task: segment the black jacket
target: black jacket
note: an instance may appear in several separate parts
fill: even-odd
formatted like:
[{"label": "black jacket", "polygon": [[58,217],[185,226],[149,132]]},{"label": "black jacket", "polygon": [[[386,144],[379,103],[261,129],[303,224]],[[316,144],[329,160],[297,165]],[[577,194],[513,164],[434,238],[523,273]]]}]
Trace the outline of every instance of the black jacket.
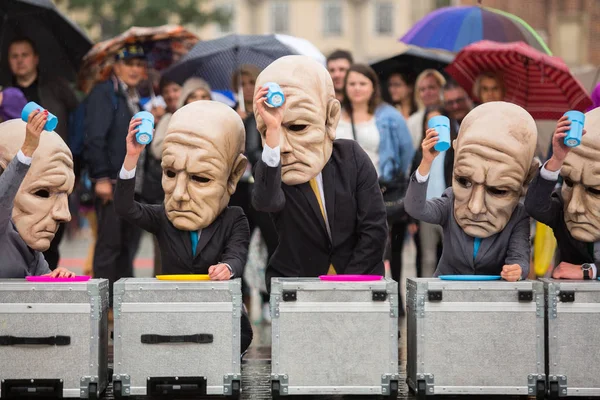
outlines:
[{"label": "black jacket", "polygon": [[387,237],[386,211],[379,185],[376,171],[367,154],[354,140],[334,140],[331,158],[322,170],[325,203],[332,239],[329,238],[319,205],[309,183],[289,186],[281,182],[281,164],[277,167],[270,167],[261,160],[257,162],[255,170],[255,182],[252,194],[252,204],[259,211],[270,212],[275,223],[279,238],[279,244],[269,262],[267,275],[272,276],[297,277],[315,277],[326,274],[331,263],[339,274],[365,274],[384,275],[383,255]]},{"label": "black jacket", "polygon": [[247,260],[249,241],[250,236],[247,219],[242,209],[238,207],[226,207],[212,224],[202,230],[195,255],[193,257],[189,231],[183,231],[176,228],[167,217],[164,205],[152,205],[142,204],[134,201],[135,179],[122,180],[118,178],[115,191],[114,203],[117,214],[128,221],[155,235],[160,249],[162,264],[162,273],[167,274],[207,274],[210,266],[225,262],[231,266],[235,277],[239,278],[243,276],[243,270]]},{"label": "black jacket", "polygon": [[[90,179],[95,180],[106,178],[116,180],[126,154],[126,138],[129,128],[129,124],[133,114],[128,106],[127,98],[114,78],[98,84],[92,90],[87,99],[85,125],[85,158],[89,171]],[[114,108],[113,93],[117,93],[117,106],[116,111]]]},{"label": "black jacket", "polygon": [[548,226],[552,229],[557,242],[559,257],[557,264],[563,261],[574,264],[579,265],[586,263],[600,263],[600,260],[595,260],[593,255],[588,251],[588,244],[575,239],[570,233],[566,225],[564,218],[564,201],[559,190],[555,191],[556,181],[550,181],[543,178],[539,173],[529,186],[527,190],[525,201],[525,207],[528,214],[536,220]]}]

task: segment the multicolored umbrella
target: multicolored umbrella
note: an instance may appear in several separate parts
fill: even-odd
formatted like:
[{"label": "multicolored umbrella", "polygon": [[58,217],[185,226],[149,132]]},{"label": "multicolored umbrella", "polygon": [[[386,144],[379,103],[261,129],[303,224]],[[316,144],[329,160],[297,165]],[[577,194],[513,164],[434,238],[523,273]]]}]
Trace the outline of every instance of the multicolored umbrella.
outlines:
[{"label": "multicolored umbrella", "polygon": [[148,67],[161,72],[180,59],[198,42],[199,38],[194,34],[177,25],[166,25],[157,27],[133,27],[113,38],[96,44],[84,57],[77,85],[86,92],[95,82],[107,79],[111,71],[117,53],[126,43],[139,43],[144,49],[148,62]]},{"label": "multicolored umbrella", "polygon": [[488,40],[505,43],[522,41],[536,49],[549,55],[553,54],[536,31],[523,20],[515,15],[496,9],[479,6],[456,6],[441,8],[430,13],[415,24],[400,40],[405,43],[423,47],[443,49],[455,52],[470,44],[483,40]]},{"label": "multicolored umbrella", "polygon": [[577,79],[572,75],[568,67],[561,58],[547,55],[522,42],[512,43],[499,43],[488,41],[483,41],[465,47],[445,70],[470,94],[474,83],[482,72],[498,72],[504,80],[504,85],[506,89],[505,100],[523,106],[535,119],[559,119],[567,110],[574,110],[585,111],[592,103],[591,99]]}]

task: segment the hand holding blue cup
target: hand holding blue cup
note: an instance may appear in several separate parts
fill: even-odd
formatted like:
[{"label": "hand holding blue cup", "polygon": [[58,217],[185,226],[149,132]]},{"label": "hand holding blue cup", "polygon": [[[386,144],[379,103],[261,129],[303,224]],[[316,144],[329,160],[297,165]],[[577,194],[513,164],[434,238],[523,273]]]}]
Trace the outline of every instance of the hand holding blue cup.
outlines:
[{"label": "hand holding blue cup", "polygon": [[272,82],[269,82],[262,86],[268,88],[268,92],[266,96],[266,100],[265,104],[270,107],[275,108],[279,107],[283,105],[285,101],[285,96],[280,86],[276,83]]},{"label": "hand holding blue cup", "polygon": [[154,116],[149,112],[145,111],[141,111],[134,115],[133,119],[140,118],[142,123],[137,127],[138,131],[136,134],[136,140],[139,144],[146,145],[150,143],[153,139],[154,123]]},{"label": "hand holding blue cup", "polygon": [[566,132],[566,136],[564,139],[564,144],[568,147],[575,147],[580,145],[582,138],[583,131],[585,122],[585,114],[579,111],[572,110],[565,113],[564,115],[568,117],[568,118],[571,123],[570,130]]},{"label": "hand holding blue cup", "polygon": [[[24,122],[28,122],[29,115],[34,111],[39,109],[41,112],[45,109],[39,105],[35,102],[28,102],[22,110],[21,114],[21,118]],[[54,131],[58,123],[57,117],[53,113],[48,112],[47,121],[44,127],[44,130],[49,132]]]},{"label": "hand holding blue cup", "polygon": [[438,134],[438,140],[434,147],[435,150],[440,152],[447,151],[451,147],[450,126],[450,121],[448,117],[444,116],[436,116],[429,119],[428,124],[428,129],[435,129]]}]

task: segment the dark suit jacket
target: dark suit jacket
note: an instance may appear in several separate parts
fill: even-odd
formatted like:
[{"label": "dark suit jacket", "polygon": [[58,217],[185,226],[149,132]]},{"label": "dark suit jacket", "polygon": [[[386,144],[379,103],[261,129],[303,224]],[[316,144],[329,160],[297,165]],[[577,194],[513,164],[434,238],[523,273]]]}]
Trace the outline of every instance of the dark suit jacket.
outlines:
[{"label": "dark suit jacket", "polygon": [[419,184],[414,173],[411,177],[404,203],[406,212],[414,218],[432,224],[441,225],[443,230],[443,252],[434,276],[445,275],[464,275],[468,274],[487,275],[499,275],[505,264],[519,264],[522,269],[522,277],[526,278],[529,272],[530,250],[530,231],[529,218],[522,204],[518,204],[504,229],[500,232],[482,240],[476,257],[473,259],[474,238],[465,233],[454,217],[454,197],[452,188],[447,188],[441,198],[435,198],[425,201],[428,181]]},{"label": "dark suit jacket", "polygon": [[553,229],[554,235],[557,241],[557,245],[559,252],[558,262],[567,262],[579,265],[586,263],[595,263],[600,266],[600,259],[595,260],[588,250],[587,243],[582,242],[572,237],[566,225],[564,218],[564,202],[559,190],[554,191],[557,182],[544,179],[538,174],[529,186],[525,200],[525,207],[530,216]]},{"label": "dark suit jacket", "polygon": [[262,160],[258,161],[255,170],[255,182],[252,195],[252,203],[257,210],[271,213],[279,236],[279,244],[268,265],[268,275],[290,277],[315,277],[327,273],[331,262],[339,274],[369,274],[384,275],[383,256],[387,235],[386,212],[375,169],[368,156],[354,140],[334,140],[332,155],[322,171],[325,205],[332,236],[330,241],[316,197],[309,183],[289,186],[281,182],[281,164],[274,168],[267,166]]},{"label": "dark suit jacket", "polygon": [[156,205],[141,204],[134,201],[135,179],[118,179],[114,196],[114,204],[117,212],[121,217],[155,235],[160,248],[162,265],[162,272],[166,274],[207,274],[210,266],[220,263],[227,263],[232,267],[235,277],[239,278],[243,277],[243,269],[246,263],[250,236],[247,219],[241,208],[237,207],[226,207],[212,224],[202,230],[195,255],[193,258],[189,231],[183,231],[176,228],[168,219],[165,211],[164,204]]}]

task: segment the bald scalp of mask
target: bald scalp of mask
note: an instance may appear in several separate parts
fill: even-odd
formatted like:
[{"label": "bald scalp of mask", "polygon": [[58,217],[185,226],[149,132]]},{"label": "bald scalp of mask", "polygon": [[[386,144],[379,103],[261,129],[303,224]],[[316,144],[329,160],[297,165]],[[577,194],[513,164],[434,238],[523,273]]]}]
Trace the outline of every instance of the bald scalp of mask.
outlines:
[{"label": "bald scalp of mask", "polygon": [[[309,57],[301,56],[287,56],[279,59],[268,66],[258,77],[255,92],[268,82],[276,82],[283,90],[287,101],[283,106],[283,119],[280,134],[280,144],[282,175],[282,181],[288,185],[298,185],[309,181],[320,173],[331,156],[335,134],[340,115],[340,104],[335,98],[335,93],[330,75],[324,67]],[[255,112],[258,129],[263,138],[263,146],[265,142],[266,127],[259,114]]]},{"label": "bald scalp of mask", "polygon": [[245,143],[245,130],[241,119],[238,114],[229,107],[221,103],[212,101],[196,101],[185,106],[173,114],[169,122],[163,146],[162,161],[163,172],[162,183],[165,194],[164,204],[167,216],[176,228],[188,231],[199,230],[211,225],[227,205],[247,165],[247,160],[243,155]]},{"label": "bald scalp of mask", "polygon": [[510,219],[518,203],[532,171],[533,158],[537,141],[537,130],[533,118],[522,108],[513,104],[501,102],[491,102],[477,107],[466,116],[461,127],[458,138],[454,143],[455,151],[455,158],[453,175],[454,215],[457,222],[469,236],[483,238],[491,236],[503,230]]},{"label": "bald scalp of mask", "polygon": [[[38,148],[33,155],[31,166],[17,193],[13,207],[12,218],[16,228],[24,242],[31,248],[38,251],[47,251],[58,229],[59,224],[70,221],[71,217],[68,206],[68,195],[72,192],[74,184],[73,162],[71,152],[60,136],[54,132],[42,132]],[[0,164],[3,170],[17,154],[25,138],[25,122],[18,120],[11,120],[0,124]]]},{"label": "bald scalp of mask", "polygon": [[568,230],[575,239],[589,243],[600,240],[600,116],[600,107],[587,113],[584,128],[586,132],[579,146],[571,149],[564,162],[561,172],[563,183],[561,191],[564,202],[564,217]]}]

